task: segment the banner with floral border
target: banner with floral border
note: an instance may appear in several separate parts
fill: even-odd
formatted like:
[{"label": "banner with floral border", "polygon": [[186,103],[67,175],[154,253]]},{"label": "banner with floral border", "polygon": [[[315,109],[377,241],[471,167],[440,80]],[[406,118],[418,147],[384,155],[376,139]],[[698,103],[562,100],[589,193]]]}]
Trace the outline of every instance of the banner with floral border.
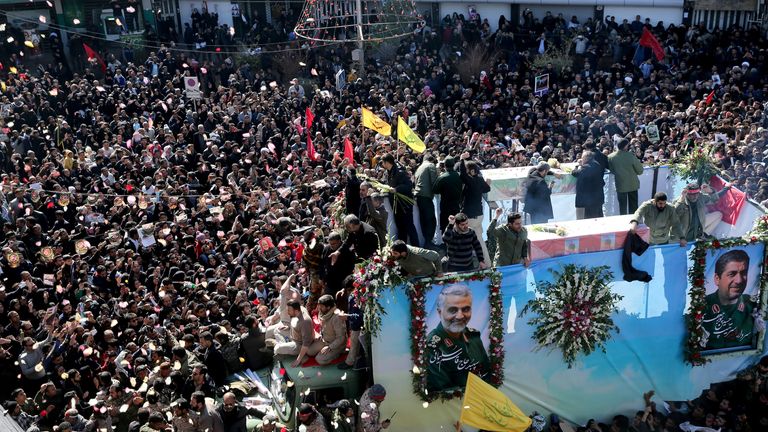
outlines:
[{"label": "banner with floral border", "polygon": [[[688,336],[685,342],[685,362],[693,366],[701,366],[711,361],[712,354],[703,355],[702,351],[706,345],[703,323],[706,306],[706,298],[705,277],[704,273],[707,262],[707,253],[713,253],[720,249],[729,249],[734,247],[750,245],[768,241],[768,233],[764,230],[768,224],[768,216],[763,216],[756,221],[754,230],[743,238],[699,240],[691,252],[692,265],[688,272],[690,288],[689,292],[690,306],[685,318],[688,331]],[[767,246],[763,258],[763,270],[759,283],[759,301],[760,313],[764,318],[768,291],[768,248]],[[756,349],[738,351],[714,355],[751,355],[760,353],[766,331],[762,331],[758,339]]]},{"label": "banner with floral border", "polygon": [[444,277],[432,279],[421,279],[413,282],[412,287],[409,291],[411,318],[411,354],[413,366],[411,373],[412,377],[413,390],[426,404],[439,398],[445,400],[462,396],[462,391],[458,389],[451,392],[428,392],[426,371],[427,367],[426,350],[427,343],[426,339],[427,333],[426,325],[427,313],[425,309],[425,293],[435,284],[450,284],[466,281],[478,281],[489,279],[489,288],[488,301],[490,305],[489,323],[489,342],[490,378],[488,382],[495,387],[499,387],[503,383],[504,375],[504,354],[503,339],[504,335],[503,318],[503,307],[500,289],[502,277],[500,272],[493,270],[485,270],[478,272],[451,274]]},{"label": "banner with floral border", "polygon": [[381,317],[387,313],[381,302],[383,290],[403,289],[407,291],[411,290],[411,282],[402,275],[402,270],[398,262],[392,259],[384,253],[391,245],[387,244],[368,260],[357,265],[353,274],[353,283],[354,289],[352,293],[357,305],[363,312],[363,329],[374,338],[378,336],[381,326]]}]

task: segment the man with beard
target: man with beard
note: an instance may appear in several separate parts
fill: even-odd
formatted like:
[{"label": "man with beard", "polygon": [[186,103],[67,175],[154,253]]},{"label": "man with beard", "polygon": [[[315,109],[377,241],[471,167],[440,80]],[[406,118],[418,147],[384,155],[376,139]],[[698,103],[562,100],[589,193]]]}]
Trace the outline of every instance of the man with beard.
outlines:
[{"label": "man with beard", "polygon": [[522,214],[514,212],[507,217],[507,223],[503,226],[498,227],[497,222],[504,209],[498,208],[495,213],[495,216],[488,230],[492,232],[497,242],[497,247],[495,251],[494,265],[498,267],[523,263],[527,268],[530,264],[531,260],[528,253],[530,242],[527,237],[527,230],[523,227]]},{"label": "man with beard", "polygon": [[488,377],[490,370],[490,362],[478,330],[467,327],[472,315],[472,293],[467,285],[459,284],[453,284],[444,286],[437,299],[437,309],[440,319],[439,325],[427,335],[427,388],[428,392],[443,391],[450,391],[456,388],[463,388],[466,384],[468,373],[472,372],[484,379]]},{"label": "man with beard", "polygon": [[317,307],[318,313],[318,318],[321,323],[320,337],[316,338],[310,347],[307,354],[310,356],[314,356],[316,361],[321,365],[325,365],[330,363],[341,355],[345,351],[347,338],[346,324],[337,312],[335,301],[333,296],[326,294],[319,298]]},{"label": "man with beard", "polygon": [[191,409],[197,413],[198,425],[201,430],[213,432],[223,432],[223,423],[220,415],[213,404],[213,402],[208,402],[204,393],[202,392],[195,392],[191,395],[190,404]]},{"label": "man with beard", "polygon": [[305,361],[310,347],[315,342],[315,337],[312,319],[307,311],[296,298],[288,301],[286,310],[288,314],[290,323],[290,339],[285,342],[278,343],[275,347],[274,351],[275,355],[297,356],[295,360],[291,365],[295,368]]},{"label": "man with beard", "polygon": [[755,305],[750,296],[744,294],[747,284],[750,258],[744,250],[737,249],[727,252],[719,257],[715,264],[714,273],[714,284],[718,289],[705,297],[706,307],[703,318],[703,325],[707,342],[706,349],[717,349],[738,347],[751,345],[755,321],[753,315]]},{"label": "man with beard", "polygon": [[459,213],[449,218],[449,224],[444,233],[442,238],[445,245],[448,259],[448,271],[456,271],[456,272],[477,270],[474,261],[474,257],[478,260],[480,269],[486,269],[488,266],[485,261],[486,256],[481,246],[481,242],[474,231],[470,228],[468,218],[464,213]]},{"label": "man with beard", "polygon": [[657,192],[653,199],[643,202],[635,212],[633,218],[630,222],[630,231],[635,232],[638,223],[641,221],[650,228],[650,239],[649,243],[652,245],[661,245],[669,243],[670,240],[679,240],[680,246],[684,248],[687,244],[685,237],[680,231],[680,225],[677,220],[675,209],[667,204],[667,195],[663,192]]}]

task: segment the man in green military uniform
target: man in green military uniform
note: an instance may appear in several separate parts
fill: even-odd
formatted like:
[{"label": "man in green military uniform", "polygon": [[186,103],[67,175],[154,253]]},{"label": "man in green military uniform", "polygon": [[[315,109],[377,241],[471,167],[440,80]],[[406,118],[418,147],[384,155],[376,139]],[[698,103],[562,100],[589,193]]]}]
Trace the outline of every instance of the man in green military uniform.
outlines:
[{"label": "man in green military uniform", "polygon": [[422,277],[438,277],[442,276],[442,267],[440,255],[436,252],[428,249],[424,249],[408,245],[401,240],[396,240],[392,245],[390,249],[390,256],[397,261],[404,272],[406,277],[411,277],[415,278]]},{"label": "man in green military uniform", "polygon": [[684,235],[681,231],[674,208],[667,203],[667,195],[663,192],[657,192],[652,200],[644,201],[635,212],[630,223],[630,231],[635,232],[638,223],[642,221],[650,230],[650,239],[649,243],[652,245],[660,245],[668,243],[675,240],[679,241],[681,247],[685,247],[687,243]]},{"label": "man in green military uniform", "polygon": [[612,153],[608,157],[608,167],[612,174],[614,174],[615,187],[619,204],[619,211],[621,215],[632,214],[638,207],[638,192],[640,185],[639,176],[643,174],[643,166],[641,162],[630,150],[630,141],[626,139],[621,139],[617,145],[617,150]]},{"label": "man in green military uniform", "polygon": [[523,226],[522,221],[522,217],[520,213],[513,213],[508,216],[506,224],[497,228],[497,222],[503,211],[501,208],[496,208],[495,216],[488,229],[489,232],[493,232],[497,245],[495,252],[494,265],[498,267],[522,263],[527,267],[530,263],[530,259],[528,255],[529,243],[527,237],[527,231]]},{"label": "man in green military uniform", "polygon": [[755,323],[753,315],[755,304],[748,295],[743,294],[747,285],[749,262],[749,255],[743,250],[737,249],[727,252],[719,257],[715,264],[714,277],[714,282],[717,287],[716,291],[706,296],[706,308],[704,312],[702,325],[705,331],[706,349],[716,349],[751,346],[753,338]]},{"label": "man in green military uniform", "polygon": [[472,293],[467,285],[459,284],[452,284],[444,287],[439,295],[437,302],[437,308],[440,318],[440,324],[427,335],[426,361],[427,365],[427,390],[430,392],[452,390],[458,388],[463,388],[466,384],[468,373],[472,372],[486,380],[490,371],[490,361],[482,342],[479,331],[467,327],[472,315]]}]

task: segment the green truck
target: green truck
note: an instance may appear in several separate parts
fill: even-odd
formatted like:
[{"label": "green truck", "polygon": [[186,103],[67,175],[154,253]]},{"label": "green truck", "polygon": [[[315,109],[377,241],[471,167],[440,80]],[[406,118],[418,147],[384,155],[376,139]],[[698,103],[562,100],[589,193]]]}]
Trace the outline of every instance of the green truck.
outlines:
[{"label": "green truck", "polygon": [[[365,371],[351,369],[347,370],[339,370],[335,364],[325,366],[291,367],[294,357],[286,357],[276,356],[272,367],[262,369],[256,372],[262,382],[269,390],[272,400],[271,404],[279,422],[290,428],[296,427],[296,409],[302,402],[308,402],[320,407],[327,405],[342,399],[356,400],[365,388]],[[260,425],[260,419],[248,418],[248,430]]]}]

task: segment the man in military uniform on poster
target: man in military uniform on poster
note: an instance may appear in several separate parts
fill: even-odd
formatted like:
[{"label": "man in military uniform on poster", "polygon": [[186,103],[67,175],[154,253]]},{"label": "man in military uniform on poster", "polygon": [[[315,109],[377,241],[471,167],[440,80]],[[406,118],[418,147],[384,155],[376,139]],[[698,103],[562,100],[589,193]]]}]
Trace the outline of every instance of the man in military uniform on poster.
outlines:
[{"label": "man in military uniform on poster", "polygon": [[429,332],[426,339],[427,345],[426,355],[427,369],[427,391],[432,392],[463,388],[466,384],[468,373],[472,372],[486,380],[490,370],[490,362],[478,330],[472,329],[467,326],[471,318],[472,312],[472,293],[467,285],[461,284],[445,285],[438,296],[437,309],[441,321],[436,328]]},{"label": "man in military uniform on poster", "polygon": [[703,318],[703,326],[707,339],[706,349],[718,349],[751,346],[755,327],[755,319],[753,315],[756,306],[749,295],[744,295],[747,285],[750,257],[744,250],[736,249],[722,255],[716,260],[713,279],[718,290],[706,296],[706,307]]}]

